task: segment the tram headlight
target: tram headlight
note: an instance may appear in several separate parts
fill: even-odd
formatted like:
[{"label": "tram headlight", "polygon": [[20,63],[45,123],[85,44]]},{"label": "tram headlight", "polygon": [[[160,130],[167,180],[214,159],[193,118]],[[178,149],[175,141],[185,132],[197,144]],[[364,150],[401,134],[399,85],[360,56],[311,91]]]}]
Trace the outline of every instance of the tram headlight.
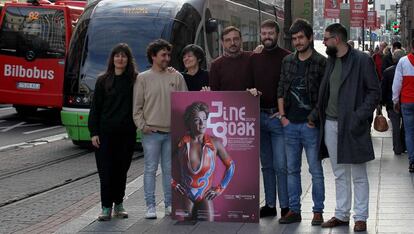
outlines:
[{"label": "tram headlight", "polygon": [[83,95],[81,96],[80,96],[71,95],[66,97],[67,103],[67,104],[72,105],[90,105],[91,103],[91,98]]}]

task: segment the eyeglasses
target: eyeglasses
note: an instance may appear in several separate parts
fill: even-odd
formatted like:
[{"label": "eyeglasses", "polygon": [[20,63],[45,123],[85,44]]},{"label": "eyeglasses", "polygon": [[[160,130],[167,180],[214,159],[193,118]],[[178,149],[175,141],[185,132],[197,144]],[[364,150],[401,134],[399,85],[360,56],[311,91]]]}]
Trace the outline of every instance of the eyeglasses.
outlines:
[{"label": "eyeglasses", "polygon": [[325,42],[329,40],[330,39],[335,38],[335,36],[332,36],[328,37],[324,37],[323,40]]}]

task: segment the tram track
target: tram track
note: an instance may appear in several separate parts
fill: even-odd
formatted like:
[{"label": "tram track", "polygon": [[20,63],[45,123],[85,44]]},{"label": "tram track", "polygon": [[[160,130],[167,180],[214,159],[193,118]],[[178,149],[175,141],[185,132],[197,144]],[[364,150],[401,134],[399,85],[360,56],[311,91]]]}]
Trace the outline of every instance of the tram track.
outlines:
[{"label": "tram track", "polygon": [[[10,199],[4,201],[0,201],[0,208],[22,202],[29,199],[34,197],[40,195],[56,190],[69,185],[80,180],[87,179],[98,174],[97,168],[84,174],[77,176],[72,176],[62,181],[42,189],[27,192],[22,195],[21,194]],[[19,169],[15,170],[11,172],[0,174],[0,182],[3,180],[10,179],[13,177],[18,176],[51,166],[77,159],[88,154],[94,152],[90,150],[86,150],[81,152],[75,153],[61,158],[40,163]],[[143,152],[139,152],[138,154],[134,154],[132,161],[136,161],[143,157]]]},{"label": "tram track", "polygon": [[56,164],[69,160],[77,158],[83,156],[92,152],[91,150],[87,150],[73,154],[60,158],[43,162],[26,167],[14,170],[14,171],[4,173],[0,174],[0,181],[7,178],[18,175],[22,174],[35,170],[39,169]]}]

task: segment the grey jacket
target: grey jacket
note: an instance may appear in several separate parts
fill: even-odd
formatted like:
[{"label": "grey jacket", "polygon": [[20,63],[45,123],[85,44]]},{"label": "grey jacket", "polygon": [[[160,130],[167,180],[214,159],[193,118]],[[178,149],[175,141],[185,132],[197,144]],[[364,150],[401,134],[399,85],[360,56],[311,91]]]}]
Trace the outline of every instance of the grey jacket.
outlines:
[{"label": "grey jacket", "polygon": [[[379,103],[381,94],[379,80],[377,76],[373,59],[368,55],[358,50],[351,48],[342,60],[342,73],[341,77],[343,81],[340,87],[338,97],[338,153],[338,163],[343,164],[352,164],[363,163],[374,159],[375,157],[370,133],[372,117],[374,110]],[[317,106],[320,119],[320,137],[319,142],[321,158],[326,157],[327,153],[326,146],[324,140],[324,127],[326,119],[326,113],[325,113],[329,98],[329,80],[335,64],[335,58],[329,58],[326,65],[325,74],[320,87],[319,97]]]}]

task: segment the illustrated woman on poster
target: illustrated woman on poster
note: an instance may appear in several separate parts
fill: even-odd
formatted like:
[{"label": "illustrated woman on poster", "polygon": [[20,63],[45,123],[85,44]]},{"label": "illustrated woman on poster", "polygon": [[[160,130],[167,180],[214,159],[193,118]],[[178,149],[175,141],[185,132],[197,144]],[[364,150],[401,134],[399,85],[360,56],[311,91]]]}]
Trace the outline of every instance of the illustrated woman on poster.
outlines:
[{"label": "illustrated woman on poster", "polygon": [[[178,148],[174,156],[173,160],[178,160],[179,169],[173,171],[173,175],[172,186],[174,190],[183,196],[184,206],[183,208],[190,212],[187,218],[194,220],[214,221],[214,216],[213,199],[220,195],[228,185],[232,178],[235,170],[235,165],[233,161],[218,138],[206,134],[207,122],[209,111],[208,105],[203,102],[195,102],[187,107],[184,114],[185,125],[188,131],[186,135],[182,137],[178,145]],[[226,168],[221,182],[217,185],[213,186],[213,182],[216,165],[216,156],[218,156]]]}]

